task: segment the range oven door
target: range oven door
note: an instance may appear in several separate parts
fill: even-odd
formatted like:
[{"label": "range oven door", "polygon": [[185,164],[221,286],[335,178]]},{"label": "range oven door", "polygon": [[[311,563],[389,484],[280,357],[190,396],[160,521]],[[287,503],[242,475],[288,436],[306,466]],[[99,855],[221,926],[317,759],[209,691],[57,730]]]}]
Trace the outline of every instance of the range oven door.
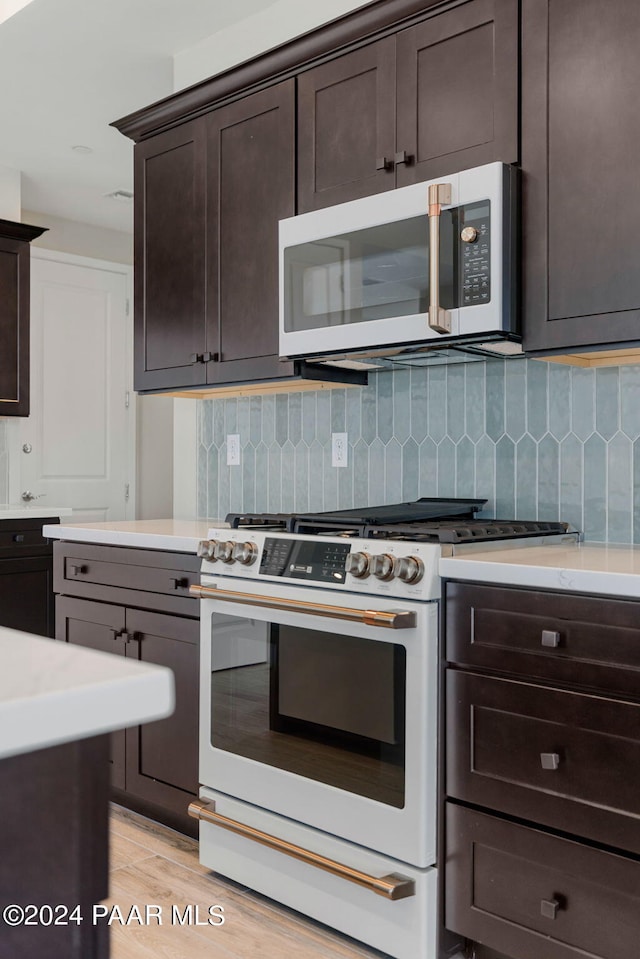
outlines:
[{"label": "range oven door", "polygon": [[313,358],[366,351],[381,355],[395,347],[426,344],[447,346],[462,338],[489,339],[515,333],[516,194],[514,169],[498,162],[432,181],[417,184],[280,221],[279,237],[280,271],[280,355]]},{"label": "range oven door", "polygon": [[437,604],[408,602],[278,584],[240,583],[235,588],[227,579],[219,590],[228,595],[201,600],[201,691],[200,780],[204,786],[420,867],[435,863],[437,696]]}]

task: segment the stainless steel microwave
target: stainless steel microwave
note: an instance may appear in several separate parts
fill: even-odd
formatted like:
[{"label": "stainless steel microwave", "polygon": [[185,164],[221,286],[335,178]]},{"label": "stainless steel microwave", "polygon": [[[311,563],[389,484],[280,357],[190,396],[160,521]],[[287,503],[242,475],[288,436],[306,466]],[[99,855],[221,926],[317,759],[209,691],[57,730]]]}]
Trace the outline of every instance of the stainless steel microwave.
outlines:
[{"label": "stainless steel microwave", "polygon": [[500,354],[521,353],[516,306],[516,237],[517,196],[516,169],[500,163],[491,164],[283,220],[279,226],[280,314],[280,353],[282,357],[318,359],[392,355],[399,352],[457,347]]}]

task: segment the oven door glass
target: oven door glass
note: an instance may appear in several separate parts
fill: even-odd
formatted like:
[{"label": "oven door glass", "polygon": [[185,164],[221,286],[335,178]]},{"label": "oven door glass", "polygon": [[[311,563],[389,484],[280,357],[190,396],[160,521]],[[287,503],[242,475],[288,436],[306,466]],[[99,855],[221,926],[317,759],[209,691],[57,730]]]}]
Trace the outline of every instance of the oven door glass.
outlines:
[{"label": "oven door glass", "polygon": [[397,808],[405,807],[405,726],[406,648],[400,643],[357,637],[336,631],[326,631],[213,613],[211,625],[212,647],[211,674],[211,746]]}]

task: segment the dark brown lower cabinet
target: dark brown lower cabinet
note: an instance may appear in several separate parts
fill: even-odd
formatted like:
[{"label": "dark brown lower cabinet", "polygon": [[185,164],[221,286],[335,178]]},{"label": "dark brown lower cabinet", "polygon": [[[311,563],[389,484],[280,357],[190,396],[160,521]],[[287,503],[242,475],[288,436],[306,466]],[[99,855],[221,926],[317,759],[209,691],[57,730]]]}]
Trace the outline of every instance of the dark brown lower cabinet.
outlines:
[{"label": "dark brown lower cabinet", "polygon": [[[24,923],[13,927],[6,922],[0,923],[0,957],[7,959],[109,959],[108,925],[93,923],[92,906],[108,896],[108,811],[109,789],[107,763],[108,737],[99,736],[0,760],[0,900],[3,908],[11,903],[31,911],[32,924]],[[83,920],[63,922],[69,914]],[[56,908],[52,924],[48,907]],[[42,914],[33,912],[43,906]]]},{"label": "dark brown lower cabinet", "polygon": [[447,926],[472,939],[519,959],[626,959],[637,954],[640,937],[640,862],[630,858],[457,805],[449,801],[446,814],[447,848],[445,909]]},{"label": "dark brown lower cabinet", "polygon": [[198,711],[199,619],[129,608],[111,603],[96,602],[59,595],[56,601],[56,639],[168,667],[175,673],[176,707],[173,714],[165,719],[113,733],[111,739],[112,785],[115,799],[171,826],[195,836],[198,825],[187,816],[188,804],[198,793]]},{"label": "dark brown lower cabinet", "polygon": [[475,959],[622,959],[637,954],[640,937],[640,693],[637,678],[640,661],[637,602],[575,593],[449,582],[445,586],[445,731],[445,920],[447,929],[470,940]]},{"label": "dark brown lower cabinet", "polygon": [[42,525],[59,524],[59,517],[48,518],[0,520],[0,626],[25,631],[39,635],[53,637],[54,633],[53,553],[51,544],[42,535]]}]

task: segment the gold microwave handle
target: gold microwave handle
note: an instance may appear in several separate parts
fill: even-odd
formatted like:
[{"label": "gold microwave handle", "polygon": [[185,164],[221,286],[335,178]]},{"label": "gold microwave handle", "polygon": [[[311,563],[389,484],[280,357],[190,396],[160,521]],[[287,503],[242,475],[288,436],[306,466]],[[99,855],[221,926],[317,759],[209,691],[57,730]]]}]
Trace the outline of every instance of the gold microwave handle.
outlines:
[{"label": "gold microwave handle", "polygon": [[256,606],[311,614],[393,629],[412,628],[416,626],[416,616],[414,612],[399,610],[363,610],[317,603],[300,600],[285,599],[198,585],[190,585],[189,592],[193,595],[203,598],[216,598],[224,601]]},{"label": "gold microwave handle", "polygon": [[215,811],[215,803],[211,801],[196,800],[189,803],[188,812],[190,817],[216,825],[308,864],[316,867],[361,886],[389,900],[397,900],[410,897],[415,895],[415,883],[412,879],[396,874],[375,877],[301,847],[245,824],[221,815]]},{"label": "gold microwave handle", "polygon": [[440,218],[442,205],[449,205],[451,201],[451,183],[431,184],[428,191],[429,213],[429,280],[430,298],[428,318],[429,326],[434,331],[444,334],[451,333],[451,313],[440,306]]}]

